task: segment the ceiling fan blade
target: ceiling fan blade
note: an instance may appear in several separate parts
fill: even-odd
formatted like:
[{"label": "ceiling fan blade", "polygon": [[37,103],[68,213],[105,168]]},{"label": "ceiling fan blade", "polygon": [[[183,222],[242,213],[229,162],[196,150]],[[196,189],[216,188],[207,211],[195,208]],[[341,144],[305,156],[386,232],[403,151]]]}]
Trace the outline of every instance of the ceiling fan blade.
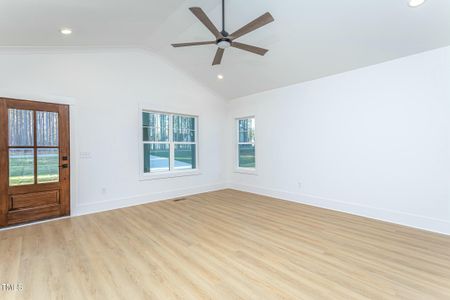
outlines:
[{"label": "ceiling fan blade", "polygon": [[216,27],[211,21],[205,13],[200,7],[193,7],[189,8],[194,15],[201,21],[216,38],[217,39],[223,38],[223,36]]},{"label": "ceiling fan blade", "polygon": [[269,23],[274,21],[274,19],[271,14],[267,12],[241,28],[230,35],[229,38],[232,40],[236,39],[263,26]]},{"label": "ceiling fan blade", "polygon": [[224,49],[220,48],[218,48],[212,64],[213,65],[219,65],[221,63],[224,52]]},{"label": "ceiling fan blade", "polygon": [[233,47],[250,52],[256,54],[263,56],[268,52],[268,50],[263,48],[258,47],[246,44],[239,43],[237,42],[233,42],[232,44],[232,48]]},{"label": "ceiling fan blade", "polygon": [[203,42],[196,42],[186,43],[182,43],[172,44],[173,47],[179,47],[194,46],[203,45],[216,44],[216,42],[214,41],[207,41]]}]

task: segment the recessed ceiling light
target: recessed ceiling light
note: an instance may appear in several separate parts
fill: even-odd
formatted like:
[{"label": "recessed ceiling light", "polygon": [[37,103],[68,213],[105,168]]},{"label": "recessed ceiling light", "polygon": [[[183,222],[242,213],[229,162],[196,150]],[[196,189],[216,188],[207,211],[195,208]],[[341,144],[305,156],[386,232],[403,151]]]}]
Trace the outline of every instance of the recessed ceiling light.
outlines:
[{"label": "recessed ceiling light", "polygon": [[225,77],[221,74],[220,74],[216,76],[218,77],[217,78],[221,80]]},{"label": "recessed ceiling light", "polygon": [[417,7],[422,5],[423,3],[424,5],[425,0],[409,0],[408,5],[411,7]]},{"label": "recessed ceiling light", "polygon": [[60,33],[64,35],[68,35],[72,34],[72,29],[68,28],[61,28],[60,32],[62,32]]}]

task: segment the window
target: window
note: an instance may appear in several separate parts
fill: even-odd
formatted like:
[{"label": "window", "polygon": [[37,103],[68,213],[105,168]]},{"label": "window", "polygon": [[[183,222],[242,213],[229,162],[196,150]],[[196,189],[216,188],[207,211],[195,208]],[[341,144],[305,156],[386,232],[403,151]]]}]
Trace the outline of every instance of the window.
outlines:
[{"label": "window", "polygon": [[256,169],[255,152],[255,117],[248,117],[246,118],[241,118],[236,120],[237,128],[237,167],[247,169]]},{"label": "window", "polygon": [[197,151],[198,147],[197,138],[197,117],[191,116],[157,112],[143,111],[142,116],[143,148],[143,174],[154,173],[160,173],[176,171],[196,170],[198,168]]},{"label": "window", "polygon": [[8,113],[9,169],[9,186],[16,186],[59,182],[59,128],[58,124],[59,116],[57,112],[38,111],[9,108]]}]

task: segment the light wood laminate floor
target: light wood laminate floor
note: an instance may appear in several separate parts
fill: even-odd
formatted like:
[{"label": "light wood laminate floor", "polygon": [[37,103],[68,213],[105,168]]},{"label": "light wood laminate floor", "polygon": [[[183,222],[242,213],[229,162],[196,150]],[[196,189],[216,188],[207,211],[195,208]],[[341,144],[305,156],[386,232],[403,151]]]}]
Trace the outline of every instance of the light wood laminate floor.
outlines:
[{"label": "light wood laminate floor", "polygon": [[430,299],[450,299],[450,237],[364,218],[232,190],[225,190],[188,197],[185,201],[166,201],[34,225],[0,232],[0,283],[22,284],[23,291],[0,291],[1,299],[222,299]]}]

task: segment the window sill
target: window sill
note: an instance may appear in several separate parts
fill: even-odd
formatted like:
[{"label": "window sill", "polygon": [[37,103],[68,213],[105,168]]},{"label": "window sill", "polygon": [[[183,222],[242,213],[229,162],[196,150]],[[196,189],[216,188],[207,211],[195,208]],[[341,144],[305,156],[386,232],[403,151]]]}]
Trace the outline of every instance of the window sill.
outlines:
[{"label": "window sill", "polygon": [[234,173],[237,173],[249,175],[253,175],[257,176],[258,174],[257,175],[257,170],[253,168],[235,168]]},{"label": "window sill", "polygon": [[195,169],[197,170],[185,170],[166,172],[153,173],[141,174],[140,177],[140,181],[153,180],[163,179],[179,177],[192,176],[200,175],[201,173],[199,169]]}]

